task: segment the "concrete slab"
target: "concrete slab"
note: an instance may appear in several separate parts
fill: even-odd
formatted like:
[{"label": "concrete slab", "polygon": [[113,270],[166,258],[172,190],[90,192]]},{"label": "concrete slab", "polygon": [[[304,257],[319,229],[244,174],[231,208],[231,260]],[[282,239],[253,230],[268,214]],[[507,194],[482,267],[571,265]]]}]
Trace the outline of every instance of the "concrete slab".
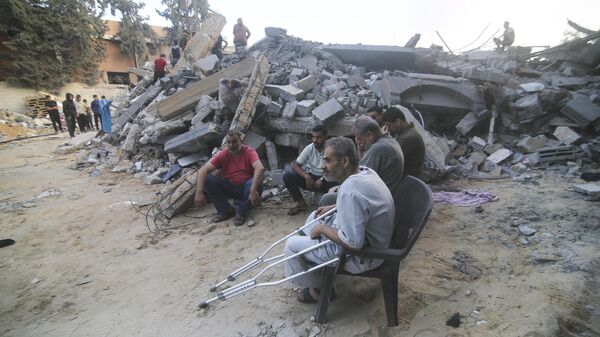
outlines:
[{"label": "concrete slab", "polygon": [[561,143],[566,145],[570,145],[576,142],[581,139],[581,136],[570,128],[565,126],[558,126],[553,134]]},{"label": "concrete slab", "polygon": [[496,151],[491,155],[486,158],[486,160],[495,164],[498,164],[502,162],[512,155],[512,152],[509,150],[504,148]]},{"label": "concrete slab", "polygon": [[270,95],[274,97],[278,97],[288,102],[300,100],[305,92],[301,89],[290,85],[265,85],[264,87],[267,92]]},{"label": "concrete slab", "polygon": [[318,123],[324,125],[331,123],[334,120],[342,116],[344,111],[343,107],[338,103],[337,99],[333,98],[323,104],[319,106],[313,110],[313,116]]},{"label": "concrete slab", "polygon": [[517,146],[522,151],[526,153],[533,153],[544,147],[548,141],[547,137],[543,135],[538,136],[534,137],[527,135],[518,141]]},{"label": "concrete slab", "polygon": [[126,138],[122,146],[123,150],[130,153],[135,151],[135,148],[136,142],[142,129],[140,125],[138,124],[133,124],[130,128]]},{"label": "concrete slab", "polygon": [[271,101],[267,108],[267,112],[272,114],[277,115],[281,112],[282,106],[278,103],[274,101]]},{"label": "concrete slab", "polygon": [[206,151],[207,149],[207,142],[216,140],[219,136],[218,125],[213,123],[206,123],[183,134],[177,136],[167,141],[164,147],[165,152],[170,153],[192,153]]},{"label": "concrete slab", "polygon": [[585,194],[591,196],[596,200],[600,199],[600,185],[591,183],[587,183],[589,184],[579,184],[573,185],[573,187],[576,192]]},{"label": "concrete slab", "polygon": [[317,82],[317,78],[313,75],[309,75],[297,81],[296,84],[298,88],[306,92],[312,90],[315,86]]},{"label": "concrete slab", "polygon": [[278,169],[278,156],[275,144],[272,142],[267,140],[265,143],[266,153],[267,151],[267,157],[271,172]]},{"label": "concrete slab", "polygon": [[586,79],[578,77],[558,77],[558,76],[552,78],[552,86],[557,87],[568,89],[577,89],[582,87],[586,85],[588,82]]},{"label": "concrete slab", "polygon": [[69,145],[70,145],[78,149],[82,148],[96,136],[96,132],[85,132],[87,133],[82,133],[72,138],[68,141]]},{"label": "concrete slab", "polygon": [[473,80],[481,82],[490,82],[499,84],[503,85],[507,83],[509,79],[508,75],[503,74],[499,72],[488,70],[473,69],[468,71],[463,74],[463,77]]},{"label": "concrete slab", "polygon": [[296,110],[298,102],[296,101],[292,101],[294,102],[288,102],[285,106],[282,112],[282,116],[285,118],[290,118],[294,117]]},{"label": "concrete slab", "polygon": [[219,59],[216,55],[212,54],[208,56],[203,58],[202,58],[197,61],[196,60],[196,65],[204,74],[208,74],[215,70],[216,67],[219,61]]},{"label": "concrete slab", "polygon": [[346,45],[340,44],[338,45],[332,45],[322,46],[321,49],[336,56],[343,62],[359,66],[363,66],[370,70],[410,70],[414,69],[416,57],[415,50],[410,48],[391,46],[369,45]]},{"label": "concrete slab", "polygon": [[203,160],[207,160],[209,158],[208,157],[198,153],[195,153],[190,155],[182,157],[177,160],[178,165],[182,167],[187,167],[191,165],[199,162]]},{"label": "concrete slab", "polygon": [[520,88],[526,92],[531,93],[538,92],[544,89],[544,87],[545,87],[543,83],[535,82],[529,82],[531,83],[526,83],[520,84]]},{"label": "concrete slab", "polygon": [[460,122],[456,126],[457,131],[463,135],[467,135],[474,128],[486,121],[488,121],[492,114],[490,110],[485,109],[481,111],[475,112],[470,112],[462,118]]},{"label": "concrete slab", "polygon": [[247,145],[255,149],[257,149],[263,144],[266,142],[267,138],[254,132],[248,131],[245,137],[244,136],[243,144]]},{"label": "concrete slab", "polygon": [[565,107],[561,110],[561,114],[562,113],[574,121],[579,125],[583,127],[586,127],[591,124],[600,119],[600,106],[596,105],[591,102],[587,96],[576,94],[573,99],[569,101]]},{"label": "concrete slab", "polygon": [[541,102],[537,93],[533,94],[530,94],[520,98],[515,102],[513,106],[517,110],[518,116],[520,122],[530,121],[536,117],[543,115],[544,113]]},{"label": "concrete slab", "polygon": [[307,117],[311,116],[312,112],[314,109],[316,105],[316,101],[314,100],[305,100],[298,102],[296,106],[296,115],[300,117]]}]

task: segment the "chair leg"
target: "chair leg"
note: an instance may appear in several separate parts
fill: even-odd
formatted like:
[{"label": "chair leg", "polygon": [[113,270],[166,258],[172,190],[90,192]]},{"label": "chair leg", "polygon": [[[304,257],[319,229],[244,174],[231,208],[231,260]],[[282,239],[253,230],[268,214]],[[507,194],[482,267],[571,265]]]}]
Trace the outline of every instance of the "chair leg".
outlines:
[{"label": "chair leg", "polygon": [[388,324],[390,327],[398,325],[398,274],[399,266],[395,266],[397,267],[391,269],[381,280],[383,294],[385,305]]},{"label": "chair leg", "polygon": [[315,315],[315,322],[321,324],[325,323],[326,319],[326,314],[331,295],[334,282],[337,271],[338,266],[337,264],[334,266],[329,266],[325,267],[323,271],[321,287],[320,291],[319,300],[317,304]]}]

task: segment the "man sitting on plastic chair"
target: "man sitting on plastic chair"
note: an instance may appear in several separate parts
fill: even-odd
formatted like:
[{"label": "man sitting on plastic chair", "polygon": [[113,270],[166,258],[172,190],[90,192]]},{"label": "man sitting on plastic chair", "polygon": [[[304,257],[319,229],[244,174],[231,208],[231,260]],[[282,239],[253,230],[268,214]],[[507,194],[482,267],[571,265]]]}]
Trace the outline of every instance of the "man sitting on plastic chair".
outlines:
[{"label": "man sitting on plastic chair", "polygon": [[[313,250],[301,256],[285,261],[285,271],[286,277],[302,272],[312,265],[324,263],[340,256],[345,249],[359,251],[366,245],[373,247],[389,247],[394,228],[394,218],[395,210],[393,198],[388,188],[374,170],[358,166],[358,157],[354,143],[349,138],[337,137],[326,141],[323,157],[323,173],[329,180],[341,182],[337,198],[337,213],[304,229],[303,233],[307,236],[292,236],[286,241],[285,248],[286,257],[313,246],[323,240],[329,239],[333,242]],[[298,301],[305,303],[317,303],[319,295],[322,269],[299,277],[291,281],[304,289],[298,295]],[[373,269],[382,264],[382,260],[364,258],[348,257],[343,268],[353,274]],[[307,222],[311,221],[322,212],[324,208],[319,208],[308,217]]]}]

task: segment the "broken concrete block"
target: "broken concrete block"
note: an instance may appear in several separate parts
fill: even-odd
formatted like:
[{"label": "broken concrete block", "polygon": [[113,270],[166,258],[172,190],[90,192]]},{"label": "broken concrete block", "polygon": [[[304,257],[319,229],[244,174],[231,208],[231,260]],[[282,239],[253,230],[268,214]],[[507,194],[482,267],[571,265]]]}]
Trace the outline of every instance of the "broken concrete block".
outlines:
[{"label": "broken concrete block", "polygon": [[573,185],[573,187],[576,192],[585,194],[591,197],[592,200],[599,200],[600,198],[600,185],[591,183],[587,183],[589,184],[581,184]]},{"label": "broken concrete block", "polygon": [[486,155],[481,151],[477,151],[472,153],[471,154],[468,158],[469,160],[474,162],[477,166],[481,165],[485,160],[486,159]]},{"label": "broken concrete block", "polygon": [[197,153],[195,153],[190,155],[179,158],[177,160],[178,165],[182,167],[186,167],[201,161],[207,159],[207,157]]},{"label": "broken concrete block", "polygon": [[143,180],[146,185],[150,185],[159,184],[163,182],[160,176],[161,171],[157,171],[152,174],[144,177]]},{"label": "broken concrete block", "polygon": [[566,161],[574,161],[581,158],[583,156],[583,152],[581,148],[577,146],[567,145],[563,146],[553,147],[548,147],[539,149],[536,153],[531,156],[532,162],[537,163],[553,162]]},{"label": "broken concrete block", "polygon": [[167,141],[164,147],[165,152],[171,153],[175,152],[182,153],[186,153],[205,152],[207,149],[207,142],[213,141],[217,139],[219,135],[219,125],[212,123],[206,123],[183,134],[177,136]]},{"label": "broken concrete block", "polygon": [[469,141],[468,145],[475,151],[478,151],[483,149],[486,145],[486,141],[479,137],[475,136]]},{"label": "broken concrete block", "polygon": [[294,117],[294,113],[295,114],[298,102],[296,101],[291,101],[293,102],[288,102],[285,106],[282,112],[282,117],[286,118],[290,118]]},{"label": "broken concrete block", "polygon": [[462,118],[460,122],[456,126],[457,131],[463,135],[467,135],[474,128],[490,118],[492,114],[491,111],[486,109],[481,111],[475,112],[470,112]]},{"label": "broken concrete block", "polygon": [[212,54],[204,58],[200,59],[196,62],[196,66],[205,74],[207,74],[213,71],[216,67],[219,61],[219,59],[216,55]]},{"label": "broken concrete block", "polygon": [[518,141],[517,145],[523,152],[528,153],[533,153],[544,147],[548,141],[548,138],[543,135],[540,135],[536,137],[532,137],[527,135]]},{"label": "broken concrete block", "polygon": [[486,158],[486,160],[495,164],[498,164],[510,157],[512,153],[510,150],[502,148],[496,151],[491,155]]},{"label": "broken concrete block", "polygon": [[317,78],[313,75],[309,75],[297,81],[296,86],[297,84],[297,87],[306,92],[312,90],[315,86],[317,82]]},{"label": "broken concrete block", "polygon": [[265,85],[264,87],[269,95],[281,98],[288,102],[300,100],[304,92],[302,89],[289,85]]},{"label": "broken concrete block", "polygon": [[112,170],[113,173],[122,173],[127,171],[132,165],[130,161],[128,160],[121,160]]},{"label": "broken concrete block", "polygon": [[596,39],[596,40],[593,44],[589,44],[583,49],[579,55],[581,59],[591,66],[595,66],[599,64],[600,64],[600,40]]},{"label": "broken concrete block", "polygon": [[274,140],[275,144],[282,146],[285,146],[298,148],[302,148],[306,141],[303,135],[291,133],[282,133],[276,135]]},{"label": "broken concrete block", "polygon": [[521,122],[530,120],[535,118],[544,114],[540,99],[537,94],[531,94],[523,97],[517,100],[514,104],[514,108],[518,110],[518,115]]},{"label": "broken concrete block", "polygon": [[581,136],[570,128],[565,126],[558,126],[553,134],[561,143],[566,145],[570,145],[576,142],[580,139],[581,139]]},{"label": "broken concrete block", "polygon": [[281,111],[282,107],[279,103],[272,101],[271,102],[267,108],[267,112],[269,113],[278,115]]},{"label": "broken concrete block", "polygon": [[266,141],[265,144],[266,151],[267,153],[267,157],[269,165],[271,171],[274,171],[278,169],[278,157],[275,144],[274,143],[270,141]]},{"label": "broken concrete block", "polygon": [[531,93],[538,92],[544,89],[544,85],[543,83],[535,82],[530,82],[532,83],[528,83],[520,84],[521,89],[522,89],[526,92]]},{"label": "broken concrete block", "polygon": [[282,28],[276,27],[265,27],[264,32],[265,30],[265,35],[266,37],[278,39],[286,36],[287,34],[287,30]]},{"label": "broken concrete block", "polygon": [[199,100],[194,109],[195,113],[191,121],[191,125],[196,125],[202,123],[202,120],[206,118],[213,110],[211,103],[216,101],[213,98],[207,95],[202,95]]},{"label": "broken concrete block", "polygon": [[495,144],[489,144],[485,146],[483,150],[487,155],[491,155],[495,152],[499,150],[504,148],[502,144],[497,143]]},{"label": "broken concrete block", "polygon": [[255,149],[257,149],[263,144],[264,144],[267,139],[267,138],[263,136],[253,132],[249,131],[244,138],[243,143],[244,144],[251,147]]},{"label": "broken concrete block", "polygon": [[561,88],[570,89],[577,89],[582,87],[586,85],[587,84],[587,80],[583,78],[575,77],[553,77],[552,80],[552,86]]},{"label": "broken concrete block", "polygon": [[142,130],[140,125],[138,124],[133,124],[130,128],[125,141],[123,145],[123,150],[130,153],[135,151],[135,145],[139,135]]},{"label": "broken concrete block", "polygon": [[301,58],[297,61],[299,66],[308,70],[311,71],[315,70],[317,67],[318,60],[316,56],[310,54],[306,54]]},{"label": "broken concrete block", "polygon": [[295,68],[290,72],[290,76],[294,76],[298,78],[302,78],[306,74],[306,70],[301,68]]},{"label": "broken concrete block", "polygon": [[337,118],[342,116],[344,111],[342,106],[338,103],[337,99],[333,98],[327,101],[313,110],[313,116],[319,124],[325,125],[331,122]]},{"label": "broken concrete block", "polygon": [[497,72],[487,70],[473,69],[464,73],[463,77],[473,80],[484,82],[491,82],[501,84],[506,84],[509,78],[507,75]]},{"label": "broken concrete block", "polygon": [[305,100],[298,102],[296,106],[296,115],[300,117],[307,117],[311,116],[312,112],[314,109],[316,105],[316,101],[314,100]]},{"label": "broken concrete block", "polygon": [[574,121],[579,125],[583,127],[587,127],[590,123],[591,124],[600,119],[600,106],[596,105],[591,102],[587,96],[579,95],[575,95],[573,99],[569,101],[565,107],[560,111],[565,115]]}]

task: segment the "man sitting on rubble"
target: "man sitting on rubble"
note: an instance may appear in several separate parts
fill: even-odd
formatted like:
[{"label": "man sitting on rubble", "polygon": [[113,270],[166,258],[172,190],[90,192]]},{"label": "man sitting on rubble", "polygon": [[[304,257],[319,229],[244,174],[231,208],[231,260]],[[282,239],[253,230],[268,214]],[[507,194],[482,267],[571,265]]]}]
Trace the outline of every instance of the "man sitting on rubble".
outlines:
[{"label": "man sitting on rubble", "polygon": [[[247,214],[252,207],[260,204],[264,169],[256,151],[252,148],[241,143],[241,133],[236,130],[230,130],[225,138],[227,149],[221,151],[207,162],[198,172],[195,199],[196,205],[200,207],[206,204],[206,193],[214,205],[218,213],[211,221],[215,223],[227,220],[235,214],[234,225],[239,226],[245,224]],[[229,204],[228,197],[239,201],[235,208]],[[220,176],[209,174],[216,169],[220,169]]]},{"label": "man sitting on rubble", "polygon": [[383,113],[382,119],[390,133],[400,145],[404,156],[404,168],[403,172],[404,176],[410,175],[418,178],[422,172],[425,159],[425,146],[424,141],[412,122],[408,123],[404,114],[399,108],[391,107]]},{"label": "man sitting on rubble", "polygon": [[496,45],[498,50],[503,51],[505,47],[511,46],[513,43],[515,39],[515,33],[513,28],[509,26],[509,22],[505,20],[504,25],[504,31],[501,37],[499,38],[494,38],[493,40]]},{"label": "man sitting on rubble", "polygon": [[[395,206],[391,193],[377,173],[368,167],[359,167],[358,158],[354,144],[349,138],[337,137],[326,141],[323,159],[324,164],[322,168],[325,176],[330,180],[342,182],[337,197],[337,213],[302,230],[308,236],[292,236],[286,242],[284,252],[287,257],[313,246],[325,239],[334,241],[297,257],[285,261],[285,274],[287,278],[301,272],[312,266],[327,262],[341,255],[344,249],[358,251],[364,246],[388,248],[390,243],[394,227]],[[318,301],[322,275],[321,269],[295,278],[291,281],[304,289],[298,295],[298,301],[305,303],[314,303]],[[352,256],[346,259],[343,269],[354,274],[373,269],[382,264],[382,260]],[[307,222],[314,220],[319,212],[315,211],[308,217]]]},{"label": "man sitting on rubble", "polygon": [[323,126],[317,126],[312,129],[312,143],[306,146],[301,153],[298,158],[291,163],[292,171],[284,174],[283,178],[285,185],[295,202],[295,206],[288,211],[288,215],[295,215],[308,209],[308,206],[301,193],[300,188],[311,191],[326,192],[332,187],[338,185],[338,183],[326,180],[323,176],[322,164],[322,156],[327,135],[327,129]]}]

